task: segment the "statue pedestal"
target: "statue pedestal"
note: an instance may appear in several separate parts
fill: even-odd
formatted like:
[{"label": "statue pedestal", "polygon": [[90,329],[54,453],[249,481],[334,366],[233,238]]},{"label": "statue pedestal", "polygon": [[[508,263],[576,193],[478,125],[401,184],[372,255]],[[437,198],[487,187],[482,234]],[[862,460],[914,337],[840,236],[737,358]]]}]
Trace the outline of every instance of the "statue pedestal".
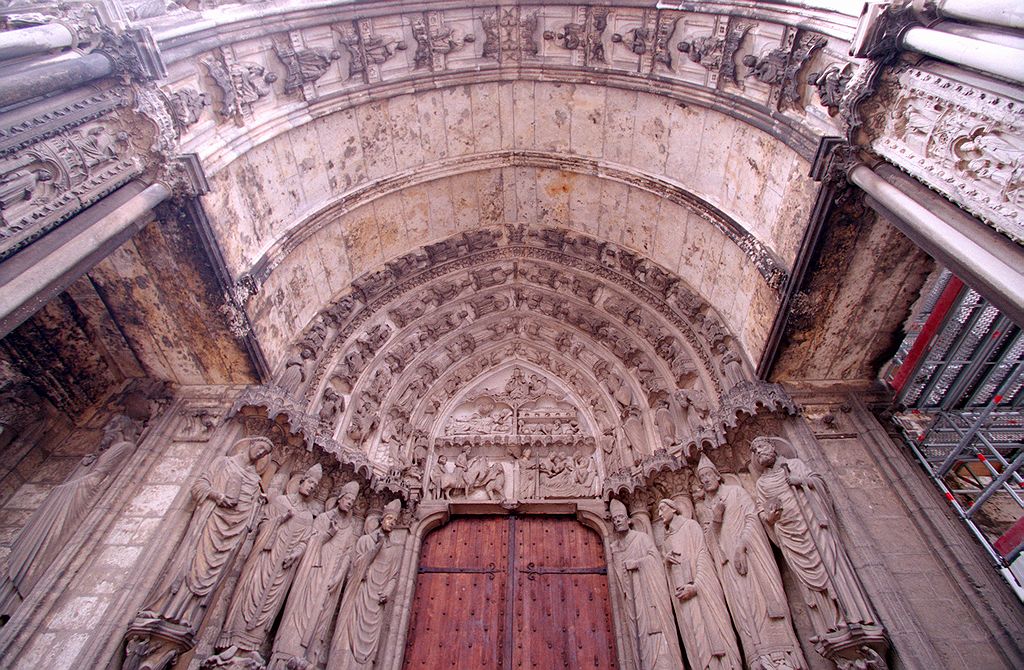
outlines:
[{"label": "statue pedestal", "polygon": [[123,670],[164,670],[171,667],[180,655],[191,649],[195,644],[195,632],[189,627],[156,617],[139,614],[130,626],[126,634],[126,657]]},{"label": "statue pedestal", "polygon": [[823,636],[814,637],[815,649],[819,654],[835,663],[840,670],[888,670],[886,658],[890,645],[883,626],[853,624]]}]

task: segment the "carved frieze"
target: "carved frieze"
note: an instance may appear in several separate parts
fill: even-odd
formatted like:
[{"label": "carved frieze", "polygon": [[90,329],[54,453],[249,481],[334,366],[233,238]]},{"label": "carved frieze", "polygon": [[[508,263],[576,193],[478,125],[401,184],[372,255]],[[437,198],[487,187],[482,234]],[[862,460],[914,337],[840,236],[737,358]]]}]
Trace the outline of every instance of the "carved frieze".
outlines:
[{"label": "carved frieze", "polygon": [[389,33],[376,33],[371,19],[357,19],[334,27],[339,39],[349,52],[349,77],[358,78],[369,84],[380,82],[382,77],[382,66],[398,52],[405,51],[408,47],[405,41]]},{"label": "carved frieze", "polygon": [[1010,97],[988,93],[935,74],[909,67],[884,85],[899,92],[876,127],[871,128],[873,150],[1018,242],[1024,241],[1024,106]]},{"label": "carved frieze", "polygon": [[203,110],[211,105],[209,97],[206,93],[190,87],[185,87],[169,94],[172,113],[179,132],[183,132],[198,122]]},{"label": "carved frieze", "polygon": [[853,65],[847,64],[831,63],[819,72],[814,72],[808,75],[808,83],[816,88],[819,101],[822,106],[826,107],[830,116],[837,116],[847,87],[853,75]]},{"label": "carved frieze", "polygon": [[268,72],[262,64],[251,61],[236,61],[231,51],[227,48],[220,50],[219,55],[210,55],[200,59],[220,93],[220,103],[216,110],[223,118],[232,118],[237,125],[243,125],[252,118],[254,104],[271,94],[271,84],[277,80],[277,75],[272,72]]},{"label": "carved frieze", "polygon": [[59,225],[82,209],[97,201],[142,172],[142,161],[129,141],[129,133],[112,120],[66,130],[25,150],[0,161],[0,259],[7,257]]},{"label": "carved frieze", "polygon": [[543,39],[556,45],[572,53],[572,65],[582,66],[606,63],[604,39],[604,33],[607,28],[609,9],[604,7],[594,7],[576,6],[574,10],[573,21],[562,24],[558,30],[545,30],[542,35]]}]

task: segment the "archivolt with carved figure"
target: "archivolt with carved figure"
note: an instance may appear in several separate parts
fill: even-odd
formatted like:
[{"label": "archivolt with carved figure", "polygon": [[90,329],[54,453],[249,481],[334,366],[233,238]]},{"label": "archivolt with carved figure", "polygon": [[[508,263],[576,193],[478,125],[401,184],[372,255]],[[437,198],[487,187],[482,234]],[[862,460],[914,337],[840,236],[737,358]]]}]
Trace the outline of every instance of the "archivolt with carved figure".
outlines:
[{"label": "archivolt with carved figure", "polygon": [[[800,598],[833,608],[812,617],[813,642],[821,653],[844,667],[885,667],[886,638],[853,574],[838,537],[818,530],[830,517],[795,525],[770,472],[752,484],[768,456],[751,466],[743,446],[760,432],[786,430],[795,407],[779,387],[752,380],[742,346],[681,280],[646,259],[610,243],[556,230],[508,227],[477,230],[419,249],[352,283],[352,290],[318,313],[284,359],[273,384],[243,391],[231,413],[249,434],[270,435],[226,458],[192,488],[198,505],[176,558],[128,633],[126,668],[165,668],[193,646],[203,668],[398,668],[417,581],[414,557],[425,534],[453,513],[564,514],[568,509],[601,534],[611,559],[608,573],[619,664],[637,670],[678,667],[683,652],[698,667],[732,668],[742,652],[751,667],[805,668],[769,537],[778,542],[787,566],[800,577]],[[247,484],[259,465],[266,494],[250,506]],[[706,530],[698,536],[675,518],[682,510]],[[251,515],[252,536],[243,543],[236,527]],[[180,601],[183,588],[195,593],[185,609],[160,605]],[[660,498],[664,529],[649,522]],[[812,485],[807,475],[786,480],[795,488]],[[615,501],[610,524],[605,501],[614,496]]]}]

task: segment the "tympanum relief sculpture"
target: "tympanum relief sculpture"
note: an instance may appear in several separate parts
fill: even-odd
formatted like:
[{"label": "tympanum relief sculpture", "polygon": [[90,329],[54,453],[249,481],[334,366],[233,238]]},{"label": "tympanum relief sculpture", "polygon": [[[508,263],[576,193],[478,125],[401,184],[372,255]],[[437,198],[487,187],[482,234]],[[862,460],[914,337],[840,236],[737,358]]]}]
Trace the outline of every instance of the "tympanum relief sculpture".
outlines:
[{"label": "tympanum relief sculpture", "polygon": [[479,389],[462,396],[445,421],[442,433],[435,441],[435,454],[426,493],[435,499],[505,500],[596,496],[601,491],[595,443],[585,420],[566,392],[542,374],[515,366],[483,383]]}]

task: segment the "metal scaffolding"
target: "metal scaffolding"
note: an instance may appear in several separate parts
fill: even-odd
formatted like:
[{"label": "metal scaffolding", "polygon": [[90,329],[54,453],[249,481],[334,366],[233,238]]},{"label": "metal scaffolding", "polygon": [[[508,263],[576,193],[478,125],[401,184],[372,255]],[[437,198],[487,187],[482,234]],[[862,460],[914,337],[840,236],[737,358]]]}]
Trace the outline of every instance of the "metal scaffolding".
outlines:
[{"label": "metal scaffolding", "polygon": [[933,284],[910,328],[910,332],[885,380],[895,389],[897,405],[903,410],[895,415],[909,446],[954,509],[984,546],[1003,575],[1024,601],[1024,559],[1014,566],[1024,550],[1024,331],[973,290],[946,273]]}]

